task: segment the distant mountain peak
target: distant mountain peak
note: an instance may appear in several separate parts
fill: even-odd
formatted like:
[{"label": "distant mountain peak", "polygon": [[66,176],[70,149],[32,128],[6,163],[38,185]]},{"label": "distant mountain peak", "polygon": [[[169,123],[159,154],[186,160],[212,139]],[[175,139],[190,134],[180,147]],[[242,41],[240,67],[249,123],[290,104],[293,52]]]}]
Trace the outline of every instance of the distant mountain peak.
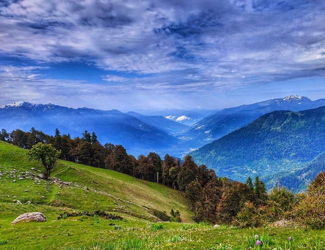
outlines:
[{"label": "distant mountain peak", "polygon": [[0,106],[0,109],[13,109],[17,108],[32,109],[36,109],[34,108],[41,109],[39,108],[51,109],[55,107],[60,107],[50,103],[46,104],[39,104],[31,103],[23,101],[18,101],[13,103]]},{"label": "distant mountain peak", "polygon": [[13,103],[0,106],[0,108],[13,107],[18,107],[22,106],[27,102],[21,101],[17,101],[19,102],[15,102]]},{"label": "distant mountain peak", "polygon": [[309,100],[310,102],[310,99],[304,96],[293,95],[289,95],[291,96],[288,96],[284,98],[283,97],[283,101],[289,102],[296,101],[305,100]]}]

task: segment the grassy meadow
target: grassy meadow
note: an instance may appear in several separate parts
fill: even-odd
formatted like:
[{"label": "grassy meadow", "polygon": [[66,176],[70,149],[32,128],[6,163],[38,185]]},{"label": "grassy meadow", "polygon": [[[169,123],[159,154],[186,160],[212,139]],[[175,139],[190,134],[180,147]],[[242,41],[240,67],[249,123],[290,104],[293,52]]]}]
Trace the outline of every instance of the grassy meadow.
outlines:
[{"label": "grassy meadow", "polygon": [[[284,229],[270,228],[248,229],[239,229],[221,225],[218,229],[205,223],[196,224],[191,219],[193,214],[189,209],[188,201],[177,191],[158,184],[140,180],[114,171],[89,167],[69,162],[59,161],[51,177],[57,177],[60,181],[46,181],[37,177],[43,169],[37,162],[28,162],[27,151],[0,141],[0,249],[121,249],[291,249],[325,249],[324,239],[325,235],[323,230],[314,231],[302,228]],[[14,225],[10,223],[18,216],[24,212],[42,212],[48,220],[42,223],[32,222],[27,223],[23,222]],[[161,221],[155,213],[165,213],[170,216],[171,209],[180,211],[182,223]],[[122,219],[105,219],[96,215],[90,216],[81,214],[87,212],[93,212],[99,210],[122,217]],[[264,245],[256,246],[255,234]],[[75,212],[81,212],[79,216],[68,216]],[[288,237],[293,237],[289,242]],[[62,218],[58,220],[60,214]]]}]

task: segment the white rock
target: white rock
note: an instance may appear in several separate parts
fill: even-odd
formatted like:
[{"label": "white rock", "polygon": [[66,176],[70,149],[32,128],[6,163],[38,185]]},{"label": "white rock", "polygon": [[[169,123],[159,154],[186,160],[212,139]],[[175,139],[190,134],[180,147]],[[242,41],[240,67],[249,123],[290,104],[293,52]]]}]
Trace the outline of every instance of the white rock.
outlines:
[{"label": "white rock", "polygon": [[32,221],[41,222],[45,222],[46,220],[46,218],[42,213],[38,212],[32,212],[30,213],[26,213],[19,216],[11,223],[14,224],[15,224],[22,221],[28,222]]}]

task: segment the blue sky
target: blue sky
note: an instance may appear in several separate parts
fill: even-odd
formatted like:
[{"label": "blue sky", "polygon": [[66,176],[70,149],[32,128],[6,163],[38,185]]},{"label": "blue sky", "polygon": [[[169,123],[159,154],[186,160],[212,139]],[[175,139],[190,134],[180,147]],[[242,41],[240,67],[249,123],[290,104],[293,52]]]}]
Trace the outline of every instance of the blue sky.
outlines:
[{"label": "blue sky", "polygon": [[51,103],[72,107],[86,107],[102,109],[136,110],[143,109],[188,109],[197,108],[216,109],[250,103],[294,94],[307,96],[312,99],[325,98],[325,2],[320,0],[311,1],[297,0],[284,1],[274,0],[166,0],[127,0],[123,1],[93,0],[58,0],[54,1],[36,0],[1,0],[0,5],[0,105],[11,103],[17,101],[27,101],[35,103]]}]

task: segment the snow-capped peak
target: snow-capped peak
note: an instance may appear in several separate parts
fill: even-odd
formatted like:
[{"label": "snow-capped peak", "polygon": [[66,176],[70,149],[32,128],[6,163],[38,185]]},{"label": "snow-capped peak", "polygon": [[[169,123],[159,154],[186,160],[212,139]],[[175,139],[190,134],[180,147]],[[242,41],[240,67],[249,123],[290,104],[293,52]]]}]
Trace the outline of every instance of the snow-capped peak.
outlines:
[{"label": "snow-capped peak", "polygon": [[16,107],[18,107],[23,106],[25,102],[23,101],[17,101],[19,102],[15,102],[13,103],[0,106],[0,108]]},{"label": "snow-capped peak", "polygon": [[308,99],[307,97],[295,95],[292,95],[285,97],[283,100],[287,102],[296,101],[302,100],[304,99]]},{"label": "snow-capped peak", "polygon": [[50,104],[35,104],[27,102],[22,101],[18,101],[11,104],[8,104],[0,106],[1,109],[9,109],[22,107],[25,108],[39,108],[52,109],[55,105],[48,103]]}]

